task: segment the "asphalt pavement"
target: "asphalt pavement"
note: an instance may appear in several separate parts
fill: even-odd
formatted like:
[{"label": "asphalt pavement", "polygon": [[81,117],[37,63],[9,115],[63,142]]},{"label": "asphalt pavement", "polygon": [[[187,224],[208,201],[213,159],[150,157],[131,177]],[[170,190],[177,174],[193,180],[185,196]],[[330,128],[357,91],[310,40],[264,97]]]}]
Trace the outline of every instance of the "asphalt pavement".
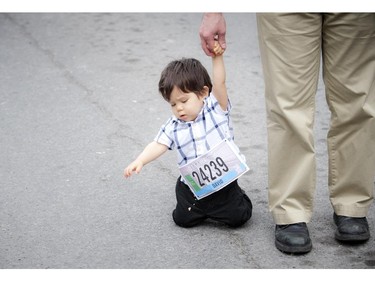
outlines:
[{"label": "asphalt pavement", "polygon": [[314,248],[310,253],[303,255],[285,255],[274,247],[274,226],[267,204],[267,143],[264,89],[257,37],[255,14],[249,13],[226,14],[228,47],[225,56],[229,94],[233,105],[233,121],[236,142],[245,156],[251,171],[240,178],[239,183],[252,200],[254,206],[252,219],[242,227],[234,229],[209,221],[197,227],[186,229],[175,226],[171,216],[176,203],[174,187],[178,174],[175,151],[169,152],[144,168],[141,174],[125,181],[122,170],[156,135],[160,127],[171,114],[170,108],[158,93],[158,81],[162,70],[169,61],[183,57],[196,57],[211,71],[211,60],[201,50],[198,31],[202,15],[193,13],[119,13],[115,14],[93,13],[21,13],[17,14],[0,14],[0,263],[0,269],[214,269],[375,269],[375,244],[374,205],[370,210],[368,218],[372,236],[366,244],[349,246],[338,243],[334,238],[333,212],[328,198],[326,137],[330,116],[325,100],[323,85],[320,81],[316,99],[315,139],[317,155],[317,185],[313,220],[308,224]]}]

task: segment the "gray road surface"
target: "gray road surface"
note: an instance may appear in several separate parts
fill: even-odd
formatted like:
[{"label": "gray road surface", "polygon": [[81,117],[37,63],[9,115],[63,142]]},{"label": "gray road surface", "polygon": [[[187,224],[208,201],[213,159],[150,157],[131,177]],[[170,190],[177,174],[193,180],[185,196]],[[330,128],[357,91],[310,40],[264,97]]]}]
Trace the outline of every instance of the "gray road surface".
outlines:
[{"label": "gray road surface", "polygon": [[233,113],[236,141],[245,155],[252,170],[240,179],[240,184],[254,202],[253,218],[244,226],[235,230],[211,221],[189,230],[177,227],[170,216],[175,204],[174,184],[178,174],[175,162],[176,156],[173,150],[145,168],[142,174],[125,181],[122,174],[124,168],[156,134],[162,124],[171,114],[169,106],[158,94],[157,87],[160,72],[170,60],[185,57],[197,57],[210,71],[212,62],[201,51],[198,33],[202,14],[0,14],[0,265],[1,269],[40,268],[241,268],[263,269],[278,268],[375,268],[375,243],[374,206],[368,216],[372,237],[365,245],[347,246],[337,243],[333,237],[335,229],[327,191],[327,171],[326,140],[329,118],[322,82],[318,88],[316,116],[317,184],[314,216],[309,226],[314,249],[307,255],[291,256],[280,253],[274,246],[274,225],[267,207],[267,178],[266,127],[263,84],[254,14],[226,14],[228,50],[225,54],[229,92],[234,107]]}]

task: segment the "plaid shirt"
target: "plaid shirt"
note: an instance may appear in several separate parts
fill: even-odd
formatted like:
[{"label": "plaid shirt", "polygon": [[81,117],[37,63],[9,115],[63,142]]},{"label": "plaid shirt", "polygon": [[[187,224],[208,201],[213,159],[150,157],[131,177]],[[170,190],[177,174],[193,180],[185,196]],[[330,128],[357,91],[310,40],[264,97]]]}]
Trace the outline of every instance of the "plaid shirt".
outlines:
[{"label": "plaid shirt", "polygon": [[[214,95],[212,94],[205,98],[203,108],[194,121],[187,122],[180,120],[174,116],[168,119],[166,123],[162,127],[154,140],[159,143],[166,145],[171,150],[175,148],[177,149],[178,157],[178,166],[184,165],[204,154],[223,139],[234,140],[233,133],[233,129],[230,118],[231,105],[229,99],[227,111],[223,111]],[[245,157],[240,154],[243,159],[245,162]],[[235,144],[239,154],[240,153],[238,148]]]}]

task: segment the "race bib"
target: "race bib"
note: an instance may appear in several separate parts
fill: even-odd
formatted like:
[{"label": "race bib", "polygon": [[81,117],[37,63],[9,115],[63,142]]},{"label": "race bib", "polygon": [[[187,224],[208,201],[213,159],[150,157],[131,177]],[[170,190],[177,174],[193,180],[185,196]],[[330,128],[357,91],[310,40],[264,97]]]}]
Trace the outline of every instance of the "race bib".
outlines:
[{"label": "race bib", "polygon": [[224,140],[209,151],[191,162],[179,168],[181,175],[185,180],[187,184],[198,200],[201,199],[221,189],[238,178],[250,169],[249,168],[236,151],[231,142],[227,140]]}]

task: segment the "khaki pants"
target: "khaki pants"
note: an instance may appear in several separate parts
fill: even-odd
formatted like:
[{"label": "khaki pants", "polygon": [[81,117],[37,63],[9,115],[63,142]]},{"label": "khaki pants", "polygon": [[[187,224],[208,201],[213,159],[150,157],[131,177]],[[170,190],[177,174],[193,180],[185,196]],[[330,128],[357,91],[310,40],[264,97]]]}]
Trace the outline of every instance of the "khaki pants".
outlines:
[{"label": "khaki pants", "polygon": [[322,58],[326,97],[331,114],[330,128],[328,133],[329,177],[328,182],[331,203],[336,214],[341,215],[359,217],[367,216],[368,209],[373,200],[375,167],[375,14],[261,14],[257,15],[260,48],[265,82],[267,117],[269,165],[269,208],[276,224],[286,224],[311,221],[316,178],[315,155],[313,131],[316,92],[321,58]]}]

